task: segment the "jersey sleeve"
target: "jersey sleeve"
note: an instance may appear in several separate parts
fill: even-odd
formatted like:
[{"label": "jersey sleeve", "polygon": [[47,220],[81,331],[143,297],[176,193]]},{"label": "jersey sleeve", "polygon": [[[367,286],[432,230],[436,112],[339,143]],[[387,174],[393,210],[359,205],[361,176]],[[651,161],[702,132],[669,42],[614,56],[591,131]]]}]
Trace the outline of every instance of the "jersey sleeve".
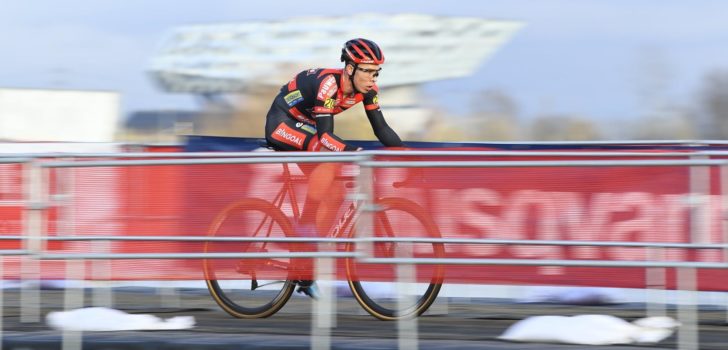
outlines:
[{"label": "jersey sleeve", "polygon": [[317,115],[324,114],[332,114],[335,112],[336,102],[336,93],[338,89],[335,76],[332,73],[324,76],[319,85],[316,94],[316,100],[315,100],[312,112]]},{"label": "jersey sleeve", "polygon": [[375,85],[375,89],[370,90],[367,94],[364,95],[364,101],[363,99],[366,114],[369,120],[375,135],[382,144],[387,147],[401,147],[403,144],[400,138],[394,130],[388,125],[380,108],[378,98],[378,90]]},{"label": "jersey sleeve", "polygon": [[373,89],[366,93],[363,100],[364,107],[366,111],[379,110],[380,108],[379,104],[378,91],[378,87],[375,85]]}]

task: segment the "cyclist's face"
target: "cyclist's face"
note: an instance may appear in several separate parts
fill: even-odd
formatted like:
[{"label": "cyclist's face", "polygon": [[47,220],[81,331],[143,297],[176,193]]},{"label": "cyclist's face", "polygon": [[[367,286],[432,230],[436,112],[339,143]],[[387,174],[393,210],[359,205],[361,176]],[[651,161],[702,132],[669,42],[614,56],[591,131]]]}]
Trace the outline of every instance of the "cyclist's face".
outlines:
[{"label": "cyclist's face", "polygon": [[373,64],[359,64],[354,72],[353,83],[358,90],[364,93],[366,93],[372,89],[378,79],[379,73],[381,69],[379,65]]}]

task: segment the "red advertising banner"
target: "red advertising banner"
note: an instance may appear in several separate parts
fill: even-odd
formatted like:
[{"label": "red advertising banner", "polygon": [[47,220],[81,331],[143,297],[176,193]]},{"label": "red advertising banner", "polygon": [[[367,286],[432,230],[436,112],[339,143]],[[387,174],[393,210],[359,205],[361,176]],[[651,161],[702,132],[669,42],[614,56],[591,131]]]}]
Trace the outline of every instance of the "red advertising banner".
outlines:
[{"label": "red advertising banner", "polygon": [[[552,167],[448,168],[446,160],[441,168],[379,170],[380,178],[390,179],[378,182],[377,195],[403,197],[418,202],[437,224],[442,237],[523,240],[608,241],[622,242],[720,243],[724,241],[722,214],[723,207],[718,169],[706,167],[606,167]],[[453,258],[651,261],[661,260],[678,261],[724,262],[723,250],[652,249],[628,247],[561,246],[446,244],[447,256]],[[587,285],[642,288],[646,285],[644,268],[624,268],[537,266],[506,266],[483,265],[447,267],[446,280],[469,283],[522,283],[568,285]],[[725,272],[718,270],[702,270],[699,283],[701,289],[724,290],[727,286],[722,282]],[[544,158],[518,157],[492,160],[544,160]],[[676,282],[669,271],[668,285],[673,288]],[[696,186],[704,192],[691,195],[691,186]],[[400,188],[390,185],[401,181]]]},{"label": "red advertising banner", "polygon": [[[422,168],[374,168],[374,192],[380,210],[372,215],[373,232],[380,237],[458,238],[638,242],[724,243],[723,214],[725,208],[718,167],[652,166],[580,167],[519,167],[477,168],[447,167],[447,162],[455,160],[566,160],[552,157],[380,157],[375,160],[439,161],[442,166]],[[214,165],[155,165],[90,168],[61,168],[51,171],[53,207],[46,211],[46,231],[49,236],[169,236],[234,238],[265,234],[269,237],[332,235],[343,238],[357,236],[355,223],[361,216],[347,195],[360,190],[353,185],[360,168],[349,163],[338,168],[339,181],[324,190],[317,216],[332,218],[315,230],[302,230],[298,218],[306,197],[307,183],[297,166],[291,164],[292,177],[284,176],[281,164],[218,164]],[[653,249],[630,247],[470,244],[407,244],[377,243],[371,247],[375,257],[409,256],[458,258],[725,262],[723,250]],[[87,261],[84,276],[89,279],[138,280],[182,279],[199,280],[206,278],[235,279],[254,271],[268,278],[311,279],[311,259],[191,259],[101,260]],[[442,266],[444,283],[572,285],[645,288],[646,268],[468,265]],[[149,241],[72,242],[48,244],[49,253],[210,253],[338,251],[351,253],[356,247],[344,243],[326,248],[307,243],[287,245],[281,243]],[[339,278],[386,280],[395,277],[392,265],[356,263],[339,258],[337,265]],[[2,234],[21,233],[24,207],[8,205],[0,208]],[[700,290],[727,290],[725,270],[699,270]],[[65,278],[64,261],[43,261],[42,278]],[[0,189],[22,187],[14,168],[4,168]],[[5,278],[17,278],[16,258],[6,257]],[[417,273],[420,280],[429,278],[439,266],[420,266]],[[674,271],[668,268],[668,287],[675,288]],[[18,248],[19,242],[3,242],[5,249]],[[632,156],[597,159],[636,160]],[[295,202],[283,195],[295,194]]]}]

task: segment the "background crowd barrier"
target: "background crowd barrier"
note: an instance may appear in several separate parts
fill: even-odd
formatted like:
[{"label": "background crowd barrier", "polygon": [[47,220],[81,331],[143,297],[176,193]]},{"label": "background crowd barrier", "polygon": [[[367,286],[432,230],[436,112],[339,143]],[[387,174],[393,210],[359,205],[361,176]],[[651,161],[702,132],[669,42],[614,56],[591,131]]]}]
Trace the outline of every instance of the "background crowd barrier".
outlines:
[{"label": "background crowd barrier", "polygon": [[[415,152],[374,154],[374,161],[387,166],[376,168],[375,197],[397,196],[415,201],[435,220],[444,238],[697,243],[725,243],[722,214],[724,207],[719,166],[684,166],[693,162],[686,158],[709,156],[699,152],[686,155],[678,153],[650,154],[581,153],[577,155],[564,153],[523,154],[518,156],[470,152],[463,153],[444,151],[438,154]],[[225,160],[189,158],[183,162],[158,156],[154,159],[132,160],[129,155],[117,155],[116,162],[86,159],[63,162],[45,160],[35,163],[48,171],[39,177],[47,178],[45,203],[34,203],[26,218],[30,219],[42,211],[43,249],[55,253],[77,253],[104,246],[104,252],[131,253],[200,252],[200,242],[168,241],[86,241],[78,237],[110,236],[131,237],[204,237],[214,216],[226,205],[241,198],[269,196],[279,185],[280,166],[254,160],[247,164],[231,158]],[[601,285],[639,288],[645,285],[644,271],[634,270],[628,279],[621,270],[544,267],[505,267],[483,271],[475,266],[450,276],[453,282],[496,283],[523,283]],[[448,253],[455,258],[646,260],[648,251],[633,247],[609,247],[605,248],[460,244],[449,247]],[[130,280],[200,279],[195,262],[153,260],[142,263],[111,262],[111,274],[100,279]],[[675,247],[664,250],[667,261],[723,262],[725,253],[717,249],[687,250]],[[17,200],[4,207],[9,214],[4,217],[3,235],[19,235],[22,225],[23,202]],[[704,271],[698,276],[701,290],[723,290],[724,271]],[[546,163],[535,163],[533,167],[513,166],[524,159],[552,159],[558,157],[577,157],[573,166],[550,166]],[[656,166],[600,166],[598,162],[609,165],[627,158],[644,164],[685,160],[683,164]],[[66,270],[49,261],[42,268],[44,278],[62,279]],[[6,278],[19,278],[20,266],[8,261],[5,270]],[[19,240],[3,239],[4,249],[20,249]],[[392,165],[405,160],[419,164],[415,169]],[[468,167],[454,167],[464,156],[471,159]],[[720,153],[713,152],[711,161],[719,161]],[[668,287],[674,287],[674,278],[668,278]],[[73,238],[68,240],[53,239],[58,236]],[[278,161],[279,154],[267,158]],[[185,153],[167,156],[186,157]]]},{"label": "background crowd barrier", "polygon": [[[417,279],[417,270],[433,264],[447,265],[444,283],[570,285],[724,291],[728,251],[725,221],[728,152],[718,149],[637,149],[597,150],[472,150],[370,151],[350,155],[255,152],[229,153],[200,152],[196,153],[157,152],[106,154],[22,155],[0,158],[0,242],[3,256],[2,273],[5,279],[158,280],[201,280],[200,258],[246,257],[202,250],[212,220],[228,203],[248,196],[268,199],[281,186],[280,163],[342,162],[342,172],[361,182],[363,168],[377,180],[368,185],[347,186],[348,195],[363,194],[368,198],[399,197],[413,201],[438,224],[441,238],[406,235],[395,238],[421,244],[436,241],[446,244],[447,257],[438,259],[426,256],[378,259],[347,252],[323,252],[313,248],[302,255],[321,258],[360,258],[371,264],[419,266],[408,276]],[[360,232],[358,237],[344,237],[339,243],[373,244],[375,233]],[[37,295],[31,290],[25,297],[32,317]],[[395,267],[388,279],[401,279],[407,272]],[[298,195],[303,198],[306,188],[302,185]],[[686,311],[686,324],[691,325],[690,313]],[[310,237],[311,242],[332,242]],[[334,271],[335,278],[342,278],[342,271]]]}]

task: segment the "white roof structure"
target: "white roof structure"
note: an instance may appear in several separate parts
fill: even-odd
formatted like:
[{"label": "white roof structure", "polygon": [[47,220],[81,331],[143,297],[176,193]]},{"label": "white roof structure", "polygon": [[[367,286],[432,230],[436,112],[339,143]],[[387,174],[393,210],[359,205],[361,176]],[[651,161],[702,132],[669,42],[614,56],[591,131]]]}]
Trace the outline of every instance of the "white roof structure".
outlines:
[{"label": "white roof structure", "polygon": [[183,26],[173,29],[162,42],[158,52],[151,61],[149,72],[162,88],[170,92],[211,93],[239,92],[252,85],[282,85],[300,70],[322,67],[331,68],[343,67],[339,57],[343,43],[352,38],[362,37],[373,40],[382,47],[386,60],[378,83],[380,87],[401,86],[449,78],[463,77],[471,73],[514,34],[521,26],[521,22],[468,18],[405,14],[398,15],[365,14],[347,17],[306,17],[277,21],[258,21],[229,24]]}]

